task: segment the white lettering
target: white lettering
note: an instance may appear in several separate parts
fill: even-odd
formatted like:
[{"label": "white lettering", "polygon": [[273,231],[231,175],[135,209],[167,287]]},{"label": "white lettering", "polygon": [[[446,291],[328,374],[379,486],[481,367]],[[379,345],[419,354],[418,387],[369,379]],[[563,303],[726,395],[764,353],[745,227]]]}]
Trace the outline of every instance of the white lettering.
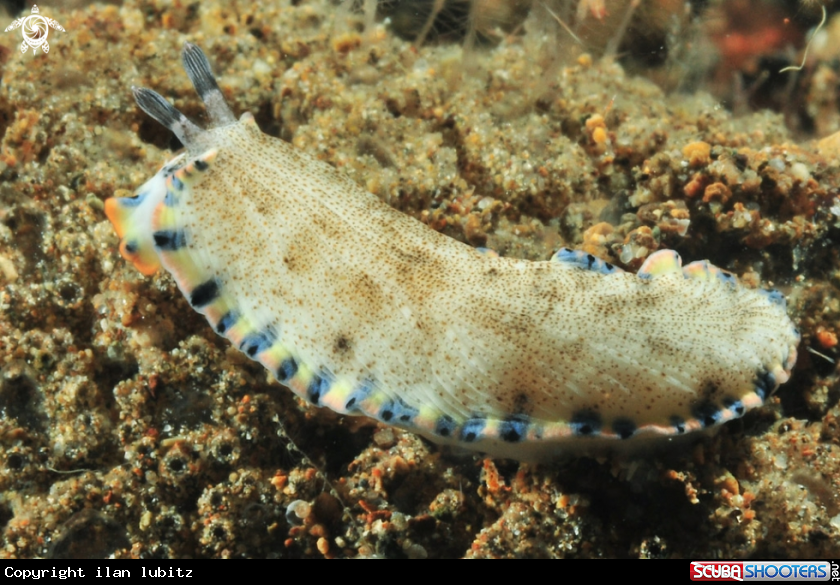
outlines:
[{"label": "white lettering", "polygon": [[12,567],[6,567],[4,571],[4,576],[8,578],[33,579],[40,579],[50,576],[50,577],[62,579],[84,577],[83,569],[75,569],[69,568],[57,570],[54,566],[50,569],[39,569],[35,570],[25,569],[16,569]]}]

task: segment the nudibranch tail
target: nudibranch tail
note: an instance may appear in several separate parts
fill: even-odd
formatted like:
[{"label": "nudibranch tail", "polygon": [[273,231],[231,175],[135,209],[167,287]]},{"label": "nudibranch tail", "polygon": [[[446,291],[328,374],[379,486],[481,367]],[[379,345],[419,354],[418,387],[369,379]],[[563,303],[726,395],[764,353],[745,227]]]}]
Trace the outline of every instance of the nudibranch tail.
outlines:
[{"label": "nudibranch tail", "polygon": [[359,414],[421,434],[433,440],[515,459],[544,459],[566,449],[596,450],[715,427],[761,405],[791,374],[799,338],[780,293],[748,290],[734,276],[702,260],[684,266],[677,252],[663,249],[650,255],[636,275],[585,252],[561,249],[547,262],[526,262],[475,249],[444,236],[394,210],[331,167],[281,141],[262,134],[249,114],[235,121],[202,51],[189,43],[183,51],[183,64],[211,119],[210,129],[200,129],[158,94],[145,88],[133,90],[139,106],[180,138],[187,148],[131,197],[106,201],[106,212],[122,240],[120,252],[146,275],[163,265],[193,308],[205,316],[213,329],[307,402],[348,414]]}]

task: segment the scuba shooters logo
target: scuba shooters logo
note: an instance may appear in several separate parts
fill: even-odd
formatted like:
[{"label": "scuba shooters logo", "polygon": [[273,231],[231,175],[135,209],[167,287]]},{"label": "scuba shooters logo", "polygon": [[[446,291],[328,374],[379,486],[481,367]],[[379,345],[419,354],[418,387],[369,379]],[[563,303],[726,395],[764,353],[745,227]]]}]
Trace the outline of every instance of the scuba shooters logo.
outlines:
[{"label": "scuba shooters logo", "polygon": [[13,21],[5,30],[7,32],[18,28],[22,28],[23,41],[20,48],[22,53],[26,53],[29,47],[33,49],[33,54],[37,54],[37,50],[40,46],[45,54],[49,52],[50,48],[47,40],[49,28],[52,28],[58,31],[65,32],[65,30],[56,20],[40,15],[38,5],[33,5],[30,16],[20,18]]},{"label": "scuba shooters logo", "polygon": [[840,573],[837,562],[819,561],[692,561],[690,568],[690,580],[695,581],[780,581],[835,581],[840,580]]}]

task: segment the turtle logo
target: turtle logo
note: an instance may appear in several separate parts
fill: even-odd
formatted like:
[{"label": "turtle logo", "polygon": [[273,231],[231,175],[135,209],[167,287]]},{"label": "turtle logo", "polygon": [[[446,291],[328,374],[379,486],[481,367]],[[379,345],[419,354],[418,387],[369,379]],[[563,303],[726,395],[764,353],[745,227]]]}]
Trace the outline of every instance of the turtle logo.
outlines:
[{"label": "turtle logo", "polygon": [[47,39],[48,33],[48,27],[64,32],[65,30],[57,21],[40,15],[38,6],[34,4],[31,10],[32,14],[24,18],[15,19],[5,30],[7,32],[22,26],[23,43],[21,45],[21,52],[25,53],[30,46],[33,50],[33,54],[37,53],[38,47],[42,47],[43,53],[48,53],[50,49]]}]

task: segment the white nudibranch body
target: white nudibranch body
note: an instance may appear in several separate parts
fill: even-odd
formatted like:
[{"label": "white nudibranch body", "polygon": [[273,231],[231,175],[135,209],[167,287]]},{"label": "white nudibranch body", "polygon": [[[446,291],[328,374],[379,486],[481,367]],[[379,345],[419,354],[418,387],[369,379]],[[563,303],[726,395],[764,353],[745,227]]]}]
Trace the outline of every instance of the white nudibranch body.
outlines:
[{"label": "white nudibranch body", "polygon": [[636,275],[584,253],[562,249],[548,262],[527,262],[483,253],[438,233],[391,208],[328,165],[278,139],[264,135],[248,113],[237,122],[225,104],[203,52],[189,44],[184,51],[185,68],[208,109],[214,127],[202,131],[157,94],[147,89],[134,90],[139,107],[177,134],[187,148],[131,197],[107,200],[106,211],[122,240],[121,253],[147,275],[166,267],[192,306],[206,317],[213,328],[305,400],[347,414],[361,414],[420,434],[438,443],[456,444],[495,456],[523,459],[548,458],[571,447],[588,449],[679,435],[725,423],[760,405],[791,374],[799,338],[780,293],[746,289],[731,275],[703,261],[682,267],[678,254],[666,249],[651,255]]}]

